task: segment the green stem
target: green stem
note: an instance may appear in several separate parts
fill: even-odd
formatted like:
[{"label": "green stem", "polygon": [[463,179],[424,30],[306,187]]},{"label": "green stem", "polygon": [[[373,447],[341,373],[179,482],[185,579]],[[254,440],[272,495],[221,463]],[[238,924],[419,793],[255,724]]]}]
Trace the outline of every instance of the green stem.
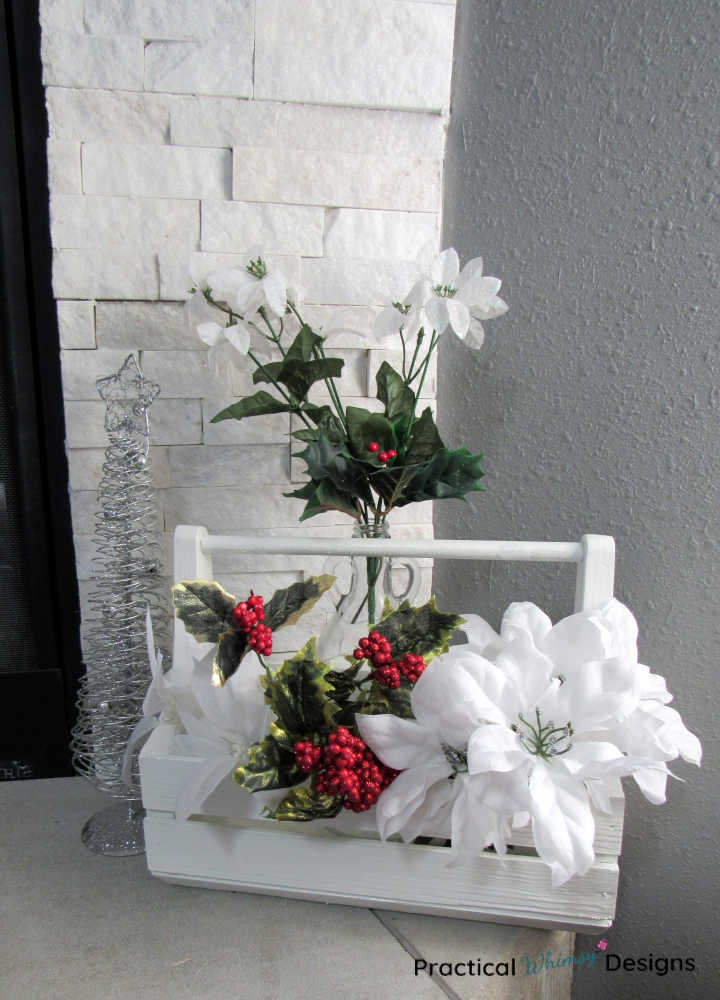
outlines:
[{"label": "green stem", "polygon": [[[334,407],[346,433],[347,433],[347,423],[345,413],[333,379],[325,375],[324,381]],[[307,325],[294,304],[288,300],[288,306],[303,327]],[[319,353],[317,348],[313,348],[313,354],[316,360],[327,360],[323,347],[320,345]]]},{"label": "green stem", "polygon": [[286,356],[286,352],[283,348],[279,337],[268,318],[264,307],[259,307],[258,312],[265,323],[269,330],[273,341],[277,346],[283,358]]},{"label": "green stem", "polygon": [[414,394],[414,402],[407,428],[406,439],[409,440],[415,420],[415,414],[418,400],[420,396],[427,372],[432,352],[437,344],[439,339],[435,330],[433,330],[429,347],[426,355],[419,369],[420,375],[420,379],[417,390]]},{"label": "green stem", "polygon": [[401,327],[399,331],[402,347],[402,372],[403,378],[407,385],[406,360],[406,344],[404,336]]},{"label": "green stem", "polygon": [[[421,327],[419,331],[407,378],[407,385],[413,380],[417,373],[414,373],[414,366],[420,348],[424,339],[424,329]],[[418,371],[420,371],[419,367]]]}]

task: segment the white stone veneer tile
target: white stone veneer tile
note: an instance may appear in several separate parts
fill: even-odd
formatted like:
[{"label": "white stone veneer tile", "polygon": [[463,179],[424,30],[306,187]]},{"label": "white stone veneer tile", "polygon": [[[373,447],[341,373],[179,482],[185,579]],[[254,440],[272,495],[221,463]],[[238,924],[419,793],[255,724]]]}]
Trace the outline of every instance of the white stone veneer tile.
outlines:
[{"label": "white stone veneer tile", "polygon": [[82,190],[81,167],[81,147],[79,142],[61,140],[50,138],[47,143],[48,173],[48,182],[49,190],[54,193],[67,193],[80,194]]},{"label": "white stone veneer tile", "polygon": [[94,307],[93,301],[75,300],[59,300],[56,304],[61,348],[67,349],[87,349],[96,347]]},{"label": "white stone veneer tile", "polygon": [[84,193],[110,195],[169,198],[226,198],[230,197],[231,171],[231,154],[229,150],[149,145],[130,145],[110,143],[86,143],[82,151],[83,185]]},{"label": "white stone veneer tile", "polygon": [[441,161],[420,156],[404,157],[352,154],[328,151],[320,157],[314,151],[298,150],[286,156],[271,156],[266,149],[251,147],[235,147],[233,153],[233,198],[242,201],[261,201],[361,208],[376,208],[432,212],[437,210],[440,197]]},{"label": "white stone veneer tile", "polygon": [[157,259],[155,253],[122,247],[114,247],[111,253],[101,254],[93,250],[66,249],[55,250],[53,256],[53,290],[56,298],[137,299],[152,299],[158,297]]},{"label": "white stone veneer tile", "polygon": [[252,445],[196,446],[176,446],[169,449],[170,484],[174,487],[233,486],[244,487],[255,485],[262,491],[266,486],[279,484],[286,487],[289,482],[289,450],[287,444],[256,444]]},{"label": "white stone veneer tile", "polygon": [[[377,3],[372,0],[265,0],[257,5],[255,27],[255,97],[264,99],[435,110],[449,106],[454,23],[454,11],[452,6],[410,2]],[[296,58],[288,58],[287,39],[291,39]]]},{"label": "white stone veneer tile", "polygon": [[307,302],[322,304],[353,305],[386,305],[393,301],[403,299],[418,277],[415,263],[401,261],[341,260],[323,258],[319,259],[303,259],[302,264],[302,285]]},{"label": "white stone veneer tile", "polygon": [[[205,280],[211,273],[229,268],[245,268],[250,260],[249,254],[209,253],[194,252],[188,256],[182,249],[176,250],[167,249],[159,252],[160,298],[174,300],[185,299],[190,287]],[[298,287],[300,272],[300,258],[293,256],[268,254],[263,256],[269,268],[279,267],[291,287]]]},{"label": "white stone veneer tile", "polygon": [[123,91],[77,89],[61,87],[47,87],[46,92],[50,136],[57,139],[91,141],[108,141],[126,144],[166,143],[169,131],[169,108],[172,98],[162,95]]},{"label": "white stone veneer tile", "polygon": [[179,302],[121,302],[103,301],[96,305],[96,334],[98,347],[150,350],[195,350],[205,353],[208,346],[201,342],[195,331],[187,328],[184,319],[184,305]]},{"label": "white stone veneer tile", "polygon": [[298,255],[319,256],[323,254],[323,242],[324,210],[318,207],[299,205],[276,205],[272,204],[205,200],[201,206],[202,219],[201,250],[212,252],[255,252]]},{"label": "white stone veneer tile", "polygon": [[199,241],[200,219],[199,202],[184,199],[115,197],[88,195],[59,195],[51,196],[51,231],[53,246],[57,248],[108,248],[120,244],[158,248],[168,245],[184,245],[189,253]]},{"label": "white stone veneer tile", "polygon": [[97,400],[99,396],[95,384],[98,379],[111,375],[118,371],[126,359],[128,352],[122,351],[98,349],[100,350],[61,350],[63,397],[69,400]]},{"label": "white stone veneer tile", "polygon": [[143,78],[143,41],[138,37],[127,35],[103,38],[43,31],[42,40],[43,81],[46,86],[81,87],[110,89],[141,90]]},{"label": "white stone veneer tile", "polygon": [[244,39],[233,38],[224,40],[196,41],[162,41],[150,42],[145,49],[145,90],[171,93],[225,95],[248,97],[252,95],[252,36],[250,32]]},{"label": "white stone veneer tile", "polygon": [[344,209],[332,209],[327,212],[324,241],[324,251],[326,257],[401,260],[414,260],[427,244],[432,243],[437,249],[438,237],[438,217],[437,213],[398,212]]}]

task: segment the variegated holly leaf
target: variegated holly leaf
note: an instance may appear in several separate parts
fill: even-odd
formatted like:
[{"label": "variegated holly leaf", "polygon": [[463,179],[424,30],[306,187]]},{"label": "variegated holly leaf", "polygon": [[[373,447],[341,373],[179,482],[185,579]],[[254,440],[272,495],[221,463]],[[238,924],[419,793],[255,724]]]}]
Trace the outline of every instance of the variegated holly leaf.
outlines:
[{"label": "variegated holly leaf", "polygon": [[248,763],[234,768],[233,777],[237,783],[250,792],[286,788],[290,787],[306,780],[307,776],[297,764],[293,750],[294,740],[279,726],[273,723],[267,736],[261,741],[252,745],[248,753]]},{"label": "variegated holly leaf", "polygon": [[249,647],[245,633],[230,628],[220,636],[213,662],[212,680],[213,686],[222,686],[235,672],[239,666],[242,659]]},{"label": "variegated holly leaf", "polygon": [[218,642],[223,632],[227,630],[231,623],[231,613],[238,601],[216,582],[199,579],[187,579],[172,586],[172,598],[177,615],[183,623],[188,633],[199,642]]},{"label": "variegated holly leaf", "polygon": [[394,659],[401,659],[406,653],[421,654],[426,664],[434,657],[449,650],[449,636],[465,622],[461,617],[439,611],[433,596],[427,603],[418,608],[412,607],[406,600],[397,609],[385,615],[374,629],[389,640]]},{"label": "variegated holly leaf", "polygon": [[398,688],[392,689],[380,685],[374,680],[358,702],[353,705],[354,712],[367,715],[392,714],[405,719],[413,719],[414,715],[411,707],[411,695],[413,685],[402,677]]},{"label": "variegated holly leaf", "polygon": [[343,800],[341,796],[334,796],[316,791],[306,786],[298,786],[293,788],[283,799],[273,812],[269,816],[277,820],[308,821],[323,818],[332,818],[338,815],[342,809]]},{"label": "variegated holly leaf", "polygon": [[318,660],[315,654],[315,640],[313,637],[297,654],[285,662],[275,671],[262,680],[265,690],[265,699],[277,718],[279,726],[296,740],[327,731],[333,727],[333,716],[339,707],[332,699],[333,687],[327,676],[331,670],[329,665]]},{"label": "variegated holly leaf", "polygon": [[264,622],[273,632],[284,626],[294,625],[306,612],[310,610],[319,599],[335,582],[335,576],[325,574],[293,584],[287,588],[276,591],[271,600],[264,605]]}]

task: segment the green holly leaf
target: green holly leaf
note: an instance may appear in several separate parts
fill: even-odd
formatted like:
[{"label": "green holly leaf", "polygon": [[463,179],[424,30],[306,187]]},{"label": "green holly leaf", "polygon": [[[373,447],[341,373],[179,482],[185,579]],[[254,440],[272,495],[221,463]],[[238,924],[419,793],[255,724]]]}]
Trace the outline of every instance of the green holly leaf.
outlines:
[{"label": "green holly leaf", "polygon": [[329,440],[335,443],[345,442],[345,430],[343,425],[329,405],[318,405],[307,402],[303,404],[302,409],[317,426],[318,431],[322,433]]},{"label": "green holly leaf", "polygon": [[444,449],[444,445],[440,437],[429,406],[414,423],[405,457],[405,461],[408,465],[425,462],[431,459],[437,454]]},{"label": "green holly leaf", "polygon": [[342,796],[334,796],[316,791],[306,786],[299,786],[292,789],[283,799],[274,811],[270,812],[270,817],[282,821],[307,821],[324,818],[333,818],[339,814],[343,806]]},{"label": "green holly leaf", "polygon": [[450,451],[444,448],[429,461],[414,471],[403,485],[401,493],[395,500],[395,506],[400,506],[419,501],[451,498],[464,499],[467,493],[474,490],[481,490],[480,481],[483,475],[480,465],[483,455],[474,455],[465,448]]},{"label": "green holly leaf", "polygon": [[[351,452],[357,457],[382,469],[377,456],[380,452],[397,448],[397,442],[394,428],[390,421],[385,416],[357,407],[348,406],[345,411],[348,430],[348,436]],[[377,442],[379,446],[378,453],[373,454],[367,451],[367,444],[372,441]]]},{"label": "green holly leaf", "polygon": [[322,435],[315,441],[309,442],[306,448],[295,456],[301,458],[307,463],[307,471],[310,479],[317,481],[329,480],[341,493],[360,498],[371,504],[373,500],[367,481],[367,466],[363,466],[351,457],[342,445],[333,443]]},{"label": "green holly leaf", "polygon": [[275,592],[270,600],[264,607],[264,622],[273,632],[283,627],[295,624],[335,582],[335,577],[327,573],[317,577],[312,577]]},{"label": "green holly leaf", "polygon": [[449,647],[449,639],[453,632],[463,624],[464,620],[459,616],[439,611],[433,596],[427,603],[418,608],[413,607],[406,601],[401,604],[398,609],[389,613],[375,626],[376,630],[390,642],[394,659],[400,659],[407,653],[421,654],[426,664],[435,656],[447,651]]},{"label": "green holly leaf", "polygon": [[299,652],[264,679],[265,699],[275,715],[281,728],[296,739],[327,731],[333,727],[333,715],[339,708],[332,699],[333,686],[326,676],[331,670],[329,665],[318,660],[315,654],[315,640],[313,637]]},{"label": "green holly leaf", "polygon": [[330,671],[326,676],[332,687],[332,696],[334,701],[341,705],[343,705],[349,701],[357,690],[355,681],[360,670],[364,666],[364,661],[357,662],[351,657],[347,657],[353,665],[342,671]]},{"label": "green holly leaf", "polygon": [[271,414],[291,411],[293,407],[282,401],[276,399],[265,391],[261,390],[253,395],[242,399],[221,411],[211,419],[211,424],[229,419],[240,420],[249,417],[266,414]]},{"label": "green holly leaf", "polygon": [[389,421],[406,426],[414,409],[415,403],[415,396],[411,389],[406,385],[401,375],[390,366],[387,362],[383,361],[376,376],[377,390],[377,398],[385,405],[385,415]]},{"label": "green holly leaf", "polygon": [[354,495],[341,492],[328,480],[319,482],[311,480],[298,490],[283,494],[285,496],[307,500],[306,506],[298,519],[302,522],[313,516],[332,510],[337,510],[357,519],[358,513]]},{"label": "green holly leaf", "polygon": [[406,678],[401,678],[400,687],[392,689],[379,685],[374,679],[365,693],[364,697],[353,706],[354,714],[362,714],[372,715],[381,714],[392,714],[405,719],[414,719],[410,700],[413,686]]},{"label": "green holly leaf", "polygon": [[249,792],[287,788],[306,780],[307,776],[297,764],[293,750],[294,740],[280,727],[273,723],[266,738],[250,746],[247,764],[236,767],[233,772],[234,780]]},{"label": "green holly leaf", "polygon": [[200,579],[180,581],[172,587],[172,599],[178,617],[183,623],[187,632],[199,642],[218,642],[222,633],[228,628],[231,622],[231,613],[238,601],[216,582]]},{"label": "green holly leaf", "polygon": [[213,683],[217,686],[223,686],[228,679],[236,672],[242,659],[249,648],[246,636],[243,632],[231,629],[220,636],[213,662],[213,669],[212,673]]},{"label": "green holly leaf", "polygon": [[300,357],[290,357],[286,356],[282,361],[265,364],[262,369],[258,368],[253,375],[253,383],[271,382],[275,380],[283,384],[297,400],[304,400],[313,383],[329,378],[336,378],[340,377],[344,363],[343,359],[333,358],[327,358],[305,361]]}]

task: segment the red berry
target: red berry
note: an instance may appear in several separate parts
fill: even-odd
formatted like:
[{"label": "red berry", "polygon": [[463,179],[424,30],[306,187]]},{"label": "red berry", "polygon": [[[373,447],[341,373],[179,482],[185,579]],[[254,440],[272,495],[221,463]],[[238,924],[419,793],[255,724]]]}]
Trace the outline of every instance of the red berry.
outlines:
[{"label": "red berry", "polygon": [[397,457],[397,453],[395,449],[389,449],[386,454],[387,454],[388,460]]},{"label": "red berry", "polygon": [[387,452],[384,451],[379,453],[377,457],[379,462],[384,464],[387,463],[389,457]]},{"label": "red berry", "polygon": [[364,651],[360,648],[356,648],[353,652],[353,656],[356,660],[360,659],[364,659],[365,655]]},{"label": "red berry", "polygon": [[370,441],[367,446],[367,450],[372,453],[376,453],[379,449],[378,443],[374,441]]}]

